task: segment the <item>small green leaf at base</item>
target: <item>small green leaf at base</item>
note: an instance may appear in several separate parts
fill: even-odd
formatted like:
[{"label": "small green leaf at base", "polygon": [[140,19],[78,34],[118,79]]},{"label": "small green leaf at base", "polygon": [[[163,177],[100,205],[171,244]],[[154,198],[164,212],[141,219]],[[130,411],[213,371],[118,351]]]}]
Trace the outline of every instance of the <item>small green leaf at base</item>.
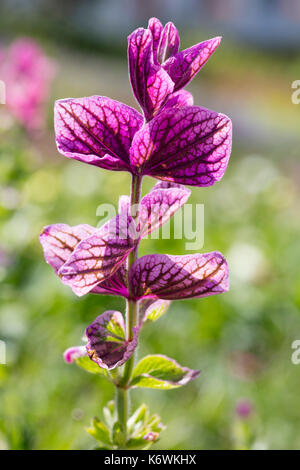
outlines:
[{"label": "small green leaf at base", "polygon": [[102,422],[97,418],[95,416],[92,421],[91,426],[90,428],[86,428],[86,431],[98,441],[100,443],[105,445],[103,446],[112,446],[112,442],[109,428]]},{"label": "small green leaf at base", "polygon": [[140,387],[167,390],[177,388],[186,384],[198,377],[200,371],[187,368],[180,365],[174,360],[163,355],[149,355],[140,360],[133,372],[132,379],[130,383],[130,387]]}]

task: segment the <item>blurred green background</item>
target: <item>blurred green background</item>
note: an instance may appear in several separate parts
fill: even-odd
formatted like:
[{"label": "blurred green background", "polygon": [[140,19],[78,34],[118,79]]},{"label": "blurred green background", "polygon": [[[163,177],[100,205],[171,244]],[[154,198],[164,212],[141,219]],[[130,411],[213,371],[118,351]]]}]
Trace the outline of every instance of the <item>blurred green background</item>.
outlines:
[{"label": "blurred green background", "polygon": [[[133,390],[133,406],[147,401],[152,412],[158,412],[167,427],[155,449],[233,449],[237,448],[300,449],[300,367],[291,363],[291,342],[300,338],[299,149],[300,105],[291,104],[292,82],[300,78],[300,13],[296,2],[265,1],[255,2],[256,10],[249,12],[249,2],[228,2],[228,11],[221,7],[226,2],[140,2],[127,0],[123,2],[76,1],[0,2],[0,28],[4,45],[23,35],[34,37],[57,64],[57,73],[48,102],[46,132],[30,138],[16,126],[8,130],[0,125],[0,337],[7,344],[7,365],[0,365],[0,449],[88,449],[94,446],[93,440],[83,429],[94,415],[100,416],[102,407],[112,396],[114,388],[105,381],[63,361],[62,354],[67,347],[80,343],[85,327],[105,309],[124,309],[123,299],[93,295],[77,298],[67,286],[62,285],[44,260],[38,238],[42,226],[57,222],[97,224],[96,208],[101,203],[118,203],[118,194],[128,194],[130,179],[128,174],[109,172],[66,159],[56,151],[53,127],[53,103],[55,99],[96,94],[106,95],[136,107],[128,81],[125,37],[136,27],[145,26],[150,15],[177,22],[183,48],[217,34],[224,36],[221,46],[189,87],[197,104],[228,114],[233,120],[234,133],[233,150],[229,166],[223,180],[213,187],[192,189],[191,202],[205,204],[205,243],[202,251],[221,250],[229,261],[231,285],[229,293],[219,296],[173,303],[165,316],[142,332],[138,354],[161,353],[175,358],[182,365],[203,370],[199,378],[187,386],[173,391]],[[186,240],[149,240],[142,242],[141,253],[184,254]],[[235,406],[243,398],[253,404],[253,413],[245,421],[236,415]],[[144,192],[154,184],[155,180],[145,179]]]}]

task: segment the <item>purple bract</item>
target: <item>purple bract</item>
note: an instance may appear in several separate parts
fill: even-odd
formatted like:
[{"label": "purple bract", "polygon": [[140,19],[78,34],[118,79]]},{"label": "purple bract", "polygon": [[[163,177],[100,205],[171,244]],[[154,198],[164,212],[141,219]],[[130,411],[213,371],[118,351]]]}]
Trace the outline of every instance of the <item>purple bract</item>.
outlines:
[{"label": "purple bract", "polygon": [[[101,368],[108,370],[121,366],[131,358],[137,346],[139,331],[144,324],[158,319],[167,309],[171,301],[209,296],[226,292],[229,288],[228,265],[222,254],[217,251],[176,256],[164,254],[152,254],[137,258],[139,242],[168,221],[187,201],[192,192],[183,185],[204,187],[212,185],[221,179],[226,169],[231,152],[232,130],[231,121],[226,115],[195,105],[191,93],[183,89],[205,64],[220,43],[221,37],[213,38],[181,51],[178,31],[172,22],[162,25],[158,19],[151,17],[147,29],[139,28],[128,37],[128,62],[131,87],[143,114],[122,103],[103,96],[58,100],[55,105],[55,131],[58,151],[65,156],[106,170],[130,172],[132,176],[132,191],[130,196],[124,195],[119,198],[119,214],[99,229],[84,224],[71,227],[65,224],[56,224],[45,227],[40,236],[46,261],[51,265],[63,283],[69,285],[77,296],[82,296],[88,293],[118,295],[127,299],[126,326],[121,312],[107,311],[98,316],[86,329],[87,345],[68,349],[65,353],[65,361],[72,362],[85,354]],[[199,372],[181,366],[175,361],[160,354],[142,359],[131,377],[124,374],[122,386],[133,387],[175,388],[185,384],[197,377]],[[147,175],[160,180],[149,193],[140,199],[142,178]],[[155,434],[147,433],[147,440],[156,440]]]}]

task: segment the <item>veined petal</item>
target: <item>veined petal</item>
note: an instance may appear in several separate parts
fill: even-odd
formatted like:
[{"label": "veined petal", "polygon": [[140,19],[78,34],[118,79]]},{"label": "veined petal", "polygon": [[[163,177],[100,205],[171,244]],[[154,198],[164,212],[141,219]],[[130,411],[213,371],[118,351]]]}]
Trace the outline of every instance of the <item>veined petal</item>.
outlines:
[{"label": "veined petal", "polygon": [[125,326],[123,317],[121,313],[117,311],[107,311],[97,317],[93,323],[86,328],[86,335],[88,339],[87,350],[90,359],[97,363],[101,368],[110,369],[121,366],[123,364],[131,357],[137,345],[138,337],[138,328],[134,328],[134,335],[132,340],[128,341],[125,338]]},{"label": "veined petal", "polygon": [[55,104],[55,125],[56,139],[58,151],[67,157],[71,158],[106,169],[118,171],[123,170],[129,170],[129,150],[133,136],[142,127],[143,119],[141,114],[127,105],[103,96],[92,96],[84,98],[58,100]]},{"label": "veined petal", "polygon": [[164,69],[168,72],[175,85],[173,90],[176,91],[186,86],[205,64],[221,42],[222,37],[216,37],[195,45],[176,54],[168,59],[163,65]]},{"label": "veined petal", "polygon": [[180,41],[178,31],[174,24],[172,22],[168,22],[165,26],[161,35],[160,40],[158,51],[158,61],[163,64],[167,59],[174,55],[178,53]]},{"label": "veined petal", "polygon": [[68,259],[73,251],[80,241],[94,233],[97,229],[86,224],[82,224],[72,227],[66,224],[55,224],[44,227],[40,235],[40,241],[43,248],[46,262],[52,266],[56,273]]},{"label": "veined petal", "polygon": [[185,90],[180,90],[170,95],[162,108],[162,111],[168,108],[180,108],[190,106],[192,106],[194,103],[193,95],[189,92]]},{"label": "veined petal", "polygon": [[[88,237],[99,230],[86,224],[77,225],[72,227],[66,224],[54,224],[44,228],[40,235],[40,241],[42,245],[46,262],[51,265],[57,274],[59,270],[69,258],[72,253],[80,241]],[[119,295],[128,298],[127,277],[126,269],[124,265],[120,265],[122,266],[108,279],[95,286],[90,293],[112,295]]]},{"label": "veined petal", "polygon": [[154,191],[158,189],[172,189],[177,188],[182,189],[186,189],[186,187],[184,185],[177,183],[166,181],[159,181],[152,187],[151,191]]},{"label": "veined petal", "polygon": [[127,298],[129,297],[127,282],[127,273],[125,263],[123,263],[119,268],[112,276],[96,285],[90,292],[94,294],[114,295],[118,295]]},{"label": "veined petal", "polygon": [[210,252],[212,253],[185,255],[181,256],[161,255],[147,255],[137,260],[132,267],[129,273],[129,280],[134,297],[138,299],[144,297],[165,299],[169,300],[184,299],[196,297],[203,297],[225,292],[229,289],[228,268],[225,258],[218,252]]},{"label": "veined petal", "polygon": [[128,51],[129,73],[131,85],[135,96],[137,100],[144,112],[146,120],[151,119],[158,111],[167,97],[173,90],[174,84],[167,72],[159,65],[154,63],[153,52],[153,39],[151,31],[147,29],[139,28],[128,37]]},{"label": "veined petal", "polygon": [[150,30],[152,34],[153,46],[153,55],[154,61],[157,65],[158,63],[157,52],[159,44],[161,38],[161,34],[163,30],[163,26],[161,22],[156,18],[152,17],[154,18],[149,19],[148,25],[148,29]]},{"label": "veined petal", "polygon": [[163,180],[172,181],[183,184],[198,186],[209,186],[221,179],[226,169],[231,152],[232,128],[230,119],[225,115],[197,106],[192,106],[179,109],[166,109],[160,113],[142,129],[135,134],[130,151],[131,164],[136,167],[140,173],[150,175]]},{"label": "veined petal", "polygon": [[170,186],[169,188],[160,188],[154,189],[142,198],[140,205],[138,230],[140,234],[140,237],[144,237],[155,230],[156,230],[170,219],[174,214],[178,210],[183,206],[188,199],[192,191],[184,187],[179,188]]},{"label": "veined petal", "polygon": [[110,278],[119,268],[135,245],[135,240],[134,225],[132,225],[132,219],[128,217],[118,216],[107,223],[91,236],[85,239],[78,244],[66,263],[60,269],[58,273],[64,283],[70,285],[75,293],[80,296],[84,295],[93,289],[100,283]]}]

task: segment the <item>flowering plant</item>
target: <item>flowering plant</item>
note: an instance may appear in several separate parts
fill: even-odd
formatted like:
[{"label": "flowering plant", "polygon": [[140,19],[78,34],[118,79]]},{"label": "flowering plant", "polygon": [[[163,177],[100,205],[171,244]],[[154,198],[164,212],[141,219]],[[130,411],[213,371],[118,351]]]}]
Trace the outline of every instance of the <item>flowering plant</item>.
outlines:
[{"label": "flowering plant", "polygon": [[[182,386],[199,376],[199,371],[190,369],[163,355],[150,355],[143,358],[135,365],[135,354],[141,328],[148,322],[154,321],[164,314],[171,301],[219,294],[228,290],[228,268],[225,258],[218,252],[171,256],[163,254],[151,254],[138,258],[139,243],[145,236],[165,223],[188,199],[190,192],[184,185],[206,187],[221,179],[225,171],[231,151],[231,121],[225,115],[194,105],[192,95],[183,89],[203,66],[220,43],[220,38],[211,39],[179,52],[179,38],[177,30],[171,22],[163,26],[157,18],[151,18],[147,29],[139,28],[128,37],[129,74],[132,88],[143,114],[124,104],[103,96],[58,100],[55,105],[55,128],[58,151],[67,157],[108,170],[129,172],[132,177],[130,196],[120,196],[118,215],[100,228],[94,228],[85,224],[72,227],[65,224],[56,224],[44,228],[40,236],[46,260],[64,283],[70,286],[76,295],[81,296],[90,293],[123,296],[126,300],[126,312],[108,311],[101,314],[85,329],[86,345],[69,348],[64,355],[66,362],[74,362],[90,372],[101,375],[112,382],[116,389],[116,399],[104,408],[105,423],[94,419],[88,432],[95,437],[101,449],[148,449],[158,438],[163,427],[157,414],[151,417],[146,406],[142,405],[129,417],[129,392],[131,388],[142,387],[167,390]],[[151,176],[160,180],[147,195],[141,198],[143,175]]]}]

